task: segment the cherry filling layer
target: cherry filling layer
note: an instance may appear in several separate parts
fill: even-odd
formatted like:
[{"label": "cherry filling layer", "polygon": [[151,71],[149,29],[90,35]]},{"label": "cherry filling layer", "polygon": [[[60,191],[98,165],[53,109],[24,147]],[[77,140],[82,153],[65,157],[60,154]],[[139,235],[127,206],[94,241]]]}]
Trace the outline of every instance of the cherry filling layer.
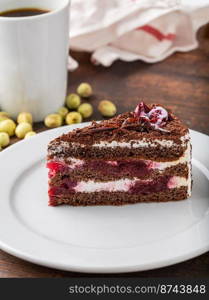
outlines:
[{"label": "cherry filling layer", "polygon": [[80,192],[99,192],[103,191],[110,192],[126,192],[130,194],[141,194],[146,195],[150,193],[155,193],[167,190],[176,186],[175,177],[171,176],[161,176],[153,180],[139,180],[135,179],[135,180],[124,179],[116,181],[102,182],[87,181],[87,182],[82,181],[80,182],[73,181],[68,178],[63,179],[62,184],[59,186],[50,187],[49,191],[49,196],[61,196],[73,193]]},{"label": "cherry filling layer", "polygon": [[51,178],[60,172],[64,174],[66,172],[68,173],[73,170],[78,169],[81,171],[95,172],[98,174],[104,175],[108,174],[108,175],[116,177],[120,177],[126,174],[133,177],[139,177],[148,176],[152,174],[152,169],[156,168],[159,164],[154,162],[143,160],[126,160],[110,161],[92,160],[83,162],[82,164],[68,165],[62,162],[50,162],[46,165],[49,169],[49,178]]}]

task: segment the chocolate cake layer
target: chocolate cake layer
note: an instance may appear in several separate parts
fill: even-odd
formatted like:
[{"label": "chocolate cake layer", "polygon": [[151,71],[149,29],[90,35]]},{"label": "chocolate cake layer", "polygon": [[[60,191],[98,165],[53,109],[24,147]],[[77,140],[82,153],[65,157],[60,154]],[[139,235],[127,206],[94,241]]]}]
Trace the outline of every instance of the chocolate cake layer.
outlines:
[{"label": "chocolate cake layer", "polygon": [[100,168],[88,166],[82,165],[84,166],[74,169],[70,170],[65,168],[63,168],[52,176],[50,176],[50,185],[58,186],[58,185],[62,184],[63,179],[69,178],[76,181],[86,180],[93,180],[96,182],[102,182],[114,180],[119,179],[126,178],[133,179],[131,178],[148,179],[153,179],[163,175],[172,176],[178,176],[188,178],[189,171],[187,163],[182,163],[184,164],[180,164],[173,166],[169,167],[163,170],[151,169],[146,168],[146,166],[134,165],[127,167],[122,165],[117,168],[113,166],[107,164],[107,165]]},{"label": "chocolate cake layer", "polygon": [[145,202],[160,202],[177,201],[186,199],[188,197],[187,192],[187,187],[182,187],[176,188],[166,191],[162,191],[157,193],[152,193],[148,195],[140,195],[130,194],[122,192],[105,192],[85,193],[81,193],[71,194],[61,197],[51,196],[49,199],[49,205],[56,206],[62,204],[66,204],[74,206],[82,206],[105,205],[124,205]]},{"label": "chocolate cake layer", "polygon": [[48,159],[49,160],[56,158],[74,157],[78,159],[86,159],[84,158],[93,159],[99,158],[110,159],[114,159],[122,157],[139,158],[162,161],[169,160],[175,160],[182,156],[186,149],[186,145],[184,146],[181,145],[172,147],[172,148],[156,146],[157,147],[150,147],[128,148],[124,147],[124,148],[119,147],[111,148],[103,147],[105,148],[92,147],[88,146],[84,147],[79,147],[79,145],[76,147],[73,146],[66,149],[63,148],[61,152],[56,152],[56,145],[52,146],[52,144],[49,148],[49,152]]}]

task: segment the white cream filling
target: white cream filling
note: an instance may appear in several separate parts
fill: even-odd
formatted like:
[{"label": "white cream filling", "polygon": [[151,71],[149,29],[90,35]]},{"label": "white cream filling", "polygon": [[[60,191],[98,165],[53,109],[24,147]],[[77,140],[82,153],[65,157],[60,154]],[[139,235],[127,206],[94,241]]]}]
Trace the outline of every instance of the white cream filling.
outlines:
[{"label": "white cream filling", "polygon": [[119,191],[126,192],[130,189],[131,185],[135,183],[136,180],[125,179],[121,179],[121,180],[112,181],[102,182],[96,182],[92,180],[86,181],[88,182],[83,181],[79,182],[75,188],[74,188],[76,192],[87,192],[85,193],[96,192],[105,191],[114,192]]},{"label": "white cream filling", "polygon": [[[64,141],[60,141],[59,144],[57,143],[53,145],[54,149],[50,149],[48,152],[50,155],[55,154],[62,153],[63,149],[67,149],[70,148],[70,144],[69,143]],[[50,144],[49,145],[50,147]]]},{"label": "white cream filling", "polygon": [[[91,146],[100,148],[105,147],[109,147],[113,148],[118,147],[134,148],[143,147],[147,147],[151,146],[152,147],[156,147],[159,145],[165,147],[171,147],[175,145],[177,146],[177,144],[172,141],[174,140],[166,140],[152,139],[148,139],[144,138],[141,140],[131,140],[128,142],[119,142],[115,141],[109,142],[101,141],[100,143],[96,143]],[[187,135],[181,137],[180,139],[182,143],[180,144],[183,146],[185,146],[185,141],[189,139],[189,134],[185,134]]]},{"label": "white cream filling", "polygon": [[69,167],[72,169],[78,168],[82,166],[83,165],[85,161],[83,160],[78,159],[74,158],[68,158],[66,159],[69,163],[70,161],[70,163]]},{"label": "white cream filling", "polygon": [[173,178],[172,176],[168,183],[168,188],[172,189],[173,188],[178,188],[183,186],[187,186],[188,184],[188,179],[184,177],[177,176],[173,176]]},{"label": "white cream filling", "polygon": [[[74,189],[76,192],[80,192],[89,193],[105,191],[110,192],[128,192],[133,185],[137,182],[139,181],[143,183],[148,183],[152,181],[150,180],[140,180],[136,178],[132,179],[123,179],[114,181],[100,182],[96,182],[92,180],[86,181],[80,181],[76,186]],[[173,176],[168,183],[168,188],[172,189],[173,188],[177,188],[183,186],[187,186],[188,184],[188,179],[181,177],[177,176]]]},{"label": "white cream filling", "polygon": [[145,147],[152,146],[150,147],[155,147],[159,145],[161,146],[172,147],[174,144],[172,140],[160,140],[156,139],[152,140],[153,141],[143,138],[145,139],[139,140],[141,141],[135,140],[131,140],[128,142],[118,142],[114,141],[110,142],[101,141],[100,143],[96,143],[92,145],[93,147],[104,148],[102,147],[114,148],[118,147],[123,148],[134,148]]}]

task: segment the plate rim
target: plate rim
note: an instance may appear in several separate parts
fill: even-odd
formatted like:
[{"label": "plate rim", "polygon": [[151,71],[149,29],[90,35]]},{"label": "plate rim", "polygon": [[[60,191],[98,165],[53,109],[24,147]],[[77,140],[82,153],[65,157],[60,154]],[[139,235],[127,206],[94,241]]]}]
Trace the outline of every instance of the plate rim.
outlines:
[{"label": "plate rim", "polygon": [[104,267],[89,267],[68,265],[64,266],[64,265],[60,266],[60,264],[54,263],[43,262],[43,261],[18,252],[7,247],[0,243],[0,249],[11,255],[23,260],[24,261],[32,263],[40,266],[54,269],[62,271],[73,272],[83,273],[88,274],[115,274],[124,273],[139,272],[158,269],[171,266],[176,264],[185,262],[189,260],[197,257],[209,251],[209,244],[203,248],[197,250],[191,251],[189,255],[178,256],[172,259],[165,260],[158,263],[142,264],[131,266],[111,267],[113,268],[102,266]]}]

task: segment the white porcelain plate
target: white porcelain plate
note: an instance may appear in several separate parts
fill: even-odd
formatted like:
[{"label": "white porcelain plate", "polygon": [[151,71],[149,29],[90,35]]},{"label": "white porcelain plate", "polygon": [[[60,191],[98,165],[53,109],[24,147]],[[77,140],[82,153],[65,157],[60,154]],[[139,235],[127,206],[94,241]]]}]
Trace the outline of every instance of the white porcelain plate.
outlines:
[{"label": "white porcelain plate", "polygon": [[166,203],[160,203],[138,204],[119,207],[104,206],[90,207],[73,207],[67,206],[51,207],[47,206],[47,170],[45,166],[45,158],[47,150],[47,145],[50,140],[72,129],[86,125],[83,124],[69,127],[69,126],[47,131],[24,141],[19,142],[0,153],[0,245],[1,249],[22,259],[42,265],[59,269],[84,272],[105,273],[127,272],[151,269],[166,266],[186,260],[201,254],[209,250],[209,157],[208,153],[209,145],[209,137],[200,133],[191,130],[193,146],[193,178],[194,182],[192,197],[188,200]]}]

